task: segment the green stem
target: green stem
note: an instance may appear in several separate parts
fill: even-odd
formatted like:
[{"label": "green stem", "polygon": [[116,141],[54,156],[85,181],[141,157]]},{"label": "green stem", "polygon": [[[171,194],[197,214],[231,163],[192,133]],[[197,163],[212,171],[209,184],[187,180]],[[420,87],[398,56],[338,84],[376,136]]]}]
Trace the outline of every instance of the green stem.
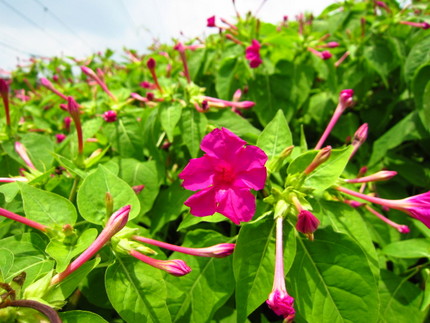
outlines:
[{"label": "green stem", "polygon": [[69,200],[72,202],[74,202],[76,196],[78,184],[79,184],[80,177],[76,176],[74,180],[73,185],[71,191],[69,195]]}]

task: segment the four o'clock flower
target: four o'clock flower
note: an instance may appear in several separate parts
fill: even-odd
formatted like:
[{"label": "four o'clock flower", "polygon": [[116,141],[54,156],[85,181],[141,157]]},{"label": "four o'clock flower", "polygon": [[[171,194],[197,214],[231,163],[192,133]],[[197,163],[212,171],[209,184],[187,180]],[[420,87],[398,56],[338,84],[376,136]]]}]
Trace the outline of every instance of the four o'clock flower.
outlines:
[{"label": "four o'clock flower", "polygon": [[40,84],[55,94],[60,97],[64,100],[67,100],[67,96],[62,93],[55,88],[49,80],[45,78],[41,78],[40,80]]},{"label": "four o'clock flower", "polygon": [[11,124],[10,118],[9,101],[9,87],[5,80],[0,78],[0,95],[1,95],[4,106],[6,119],[6,124],[9,128]]},{"label": "four o'clock flower", "polygon": [[417,22],[404,21],[400,21],[400,24],[409,25],[414,27],[421,28],[425,30],[430,28],[430,24],[426,22],[417,23]]},{"label": "four o'clock flower", "polygon": [[360,177],[353,179],[345,179],[344,181],[348,183],[364,183],[389,180],[396,175],[397,175],[397,171],[380,171],[378,172],[364,177]]},{"label": "four o'clock flower", "polygon": [[[117,100],[116,96],[112,94],[105,83],[100,77],[100,76],[95,73],[92,69],[86,66],[81,66],[81,71],[92,79],[101,87],[103,91],[109,95],[114,101],[118,101]],[[99,74],[101,74],[101,70],[99,70]]]},{"label": "four o'clock flower", "polygon": [[245,53],[245,57],[249,62],[250,67],[252,68],[256,68],[263,63],[260,54],[260,50],[261,46],[259,42],[257,40],[253,39],[251,45],[247,47]]},{"label": "four o'clock flower", "polygon": [[117,113],[115,111],[111,110],[110,110],[103,113],[103,118],[106,122],[111,123],[116,121],[117,119]]},{"label": "four o'clock flower", "polygon": [[134,240],[145,243],[160,247],[166,249],[182,253],[192,255],[204,257],[213,257],[220,258],[228,256],[233,253],[236,244],[230,243],[226,243],[218,244],[213,246],[202,248],[191,248],[178,246],[156,240],[139,236],[133,236]]},{"label": "four o'clock flower", "polygon": [[365,200],[369,202],[381,205],[389,208],[396,209],[402,211],[406,213],[412,217],[424,223],[428,227],[430,228],[430,191],[425,193],[398,200],[390,200],[371,196],[356,192],[343,187],[337,186],[335,189],[346,194]]},{"label": "four o'clock flower", "polygon": [[365,123],[359,127],[355,133],[352,142],[353,150],[349,158],[351,159],[355,154],[361,145],[366,141],[368,133],[368,125],[369,124]]},{"label": "four o'clock flower", "polygon": [[135,250],[130,250],[129,254],[134,257],[155,268],[163,270],[172,275],[177,276],[183,276],[191,272],[191,268],[182,260],[178,259],[170,260],[161,260],[152,258],[141,253]]},{"label": "four o'clock flower", "polygon": [[117,233],[126,225],[131,207],[132,206],[128,205],[121,208],[111,215],[105,227],[96,239],[90,246],[87,250],[86,250],[80,255],[62,272],[54,276],[51,281],[51,285],[59,283],[89,260]]},{"label": "four o'clock flower", "polygon": [[283,219],[282,215],[276,218],[276,248],[275,269],[273,286],[272,291],[269,295],[266,301],[267,305],[278,315],[283,317],[286,322],[292,322],[295,315],[295,311],[293,306],[294,302],[294,298],[288,295],[285,282],[284,273],[283,244],[283,239],[282,241],[283,233],[282,227]]},{"label": "four o'clock flower", "polygon": [[267,160],[267,156],[260,148],[251,145],[245,146],[246,142],[225,128],[214,130],[203,138],[200,147],[206,154],[199,158],[191,159],[183,171],[179,174],[179,178],[183,179],[183,187],[190,190],[200,190],[186,200],[184,204],[191,208],[190,213],[199,217],[211,215],[217,212],[224,215],[237,224],[250,221],[255,212],[255,198],[250,189],[259,190],[264,188],[267,173],[264,165]]},{"label": "four o'clock flower", "polygon": [[296,196],[292,196],[292,201],[298,212],[297,218],[298,217],[296,225],[296,229],[300,232],[306,234],[310,241],[314,239],[313,234],[319,226],[320,222],[310,211],[304,209],[299,200]]},{"label": "four o'clock flower", "polygon": [[156,63],[155,59],[151,57],[152,58],[149,58],[146,64],[148,68],[149,69],[155,85],[158,90],[162,93],[163,91],[160,85],[159,84],[155,69],[156,65]]},{"label": "four o'clock flower", "polygon": [[308,50],[309,51],[315,55],[319,57],[324,60],[330,59],[332,56],[332,54],[328,51],[325,50],[325,51],[320,52],[317,50],[313,48],[309,47]]},{"label": "four o'clock flower", "polygon": [[331,152],[332,147],[330,146],[326,146],[317,153],[313,160],[306,168],[303,172],[306,175],[308,175],[316,169],[316,168],[329,159]]},{"label": "four o'clock flower", "polygon": [[331,119],[323,134],[314,149],[320,149],[324,143],[331,131],[341,115],[345,110],[347,108],[353,105],[353,99],[352,101],[353,93],[354,93],[352,89],[345,89],[340,92],[339,98],[339,102]]},{"label": "four o'clock flower", "polygon": [[15,150],[21,158],[25,163],[29,169],[37,170],[36,169],[29,156],[25,147],[22,143],[18,142],[15,142]]}]

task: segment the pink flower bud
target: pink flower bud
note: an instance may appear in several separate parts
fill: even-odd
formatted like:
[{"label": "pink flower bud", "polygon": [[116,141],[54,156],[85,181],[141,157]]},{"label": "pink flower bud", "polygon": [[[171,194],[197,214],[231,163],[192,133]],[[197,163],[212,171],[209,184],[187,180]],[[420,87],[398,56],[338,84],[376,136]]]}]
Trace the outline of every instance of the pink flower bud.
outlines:
[{"label": "pink flower bud", "polygon": [[281,289],[274,289],[271,293],[266,301],[267,304],[270,308],[276,315],[281,316],[288,322],[290,322],[294,319],[295,311],[293,306],[294,302],[294,297],[289,296],[287,292]]},{"label": "pink flower bud", "polygon": [[111,110],[104,112],[103,115],[103,119],[107,122],[109,123],[114,122],[117,120],[117,113],[115,111]]},{"label": "pink flower bud", "polygon": [[345,89],[340,92],[339,99],[339,103],[343,104],[346,107],[344,108],[349,107],[353,104],[352,96],[353,98],[354,92],[352,89]]},{"label": "pink flower bud", "polygon": [[146,81],[144,81],[140,83],[140,86],[146,89],[156,89],[156,85]]},{"label": "pink flower bud", "polygon": [[59,143],[60,143],[65,140],[66,136],[65,134],[57,134],[55,135],[56,139],[56,142]]},{"label": "pink flower bud", "polygon": [[147,67],[151,70],[155,68],[156,64],[156,63],[155,59],[151,58],[149,58],[147,62]]},{"label": "pink flower bud", "polygon": [[329,42],[326,44],[328,48],[335,48],[339,46],[339,43],[337,42]]},{"label": "pink flower bud", "polygon": [[145,187],[145,185],[135,185],[137,186],[133,186],[132,188],[136,194],[139,194]]},{"label": "pink flower bud", "polygon": [[310,165],[304,170],[304,174],[308,175],[312,172],[320,165],[329,159],[331,152],[332,147],[330,146],[326,146],[326,147],[320,150],[314,158]]},{"label": "pink flower bud", "polygon": [[368,176],[356,178],[354,179],[346,179],[345,182],[352,183],[365,183],[370,182],[383,181],[388,180],[397,175],[397,171],[381,171],[374,174]]},{"label": "pink flower bud", "polygon": [[150,92],[149,91],[146,95],[146,97],[148,100],[149,101],[153,101],[154,99],[154,93]]},{"label": "pink flower bud", "polygon": [[330,59],[332,56],[332,54],[328,51],[322,51],[321,54],[321,58],[324,60]]},{"label": "pink flower bud", "polygon": [[[71,119],[68,115],[67,117],[65,117],[63,122],[64,124],[64,128],[67,130],[65,131],[70,131]],[[65,106],[65,107],[67,111],[67,106]]]},{"label": "pink flower bud", "polygon": [[157,268],[166,271],[166,272],[175,276],[183,276],[191,272],[191,268],[182,260],[178,259],[170,260],[161,260],[152,258],[145,255],[135,250],[130,250],[129,254],[134,257],[155,268]]}]

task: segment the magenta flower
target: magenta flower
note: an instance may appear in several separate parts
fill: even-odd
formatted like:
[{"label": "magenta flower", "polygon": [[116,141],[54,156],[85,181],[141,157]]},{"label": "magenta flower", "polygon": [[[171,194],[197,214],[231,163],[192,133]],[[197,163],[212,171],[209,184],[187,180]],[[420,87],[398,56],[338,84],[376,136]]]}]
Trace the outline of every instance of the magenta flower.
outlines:
[{"label": "magenta flower", "polygon": [[425,193],[421,194],[398,200],[390,200],[371,196],[359,193],[348,189],[343,187],[337,186],[335,189],[346,194],[377,204],[381,205],[381,206],[399,210],[404,212],[425,224],[430,229],[430,191]]},{"label": "magenta flower", "polygon": [[245,55],[245,57],[249,62],[251,68],[257,68],[261,63],[262,65],[262,60],[260,54],[260,50],[261,46],[259,42],[256,39],[252,40],[252,44],[246,48]]},{"label": "magenta flower", "polygon": [[215,18],[215,16],[210,16],[212,17],[207,18],[207,27],[216,27]]},{"label": "magenta flower", "polygon": [[55,135],[56,139],[56,142],[59,143],[60,143],[65,140],[66,136],[66,135],[59,133],[61,134],[57,134]]},{"label": "magenta flower", "polygon": [[320,52],[317,50],[313,48],[309,47],[308,50],[309,51],[314,54],[314,55],[319,57],[324,60],[330,59],[332,56],[332,54],[328,51],[325,50],[325,51]]},{"label": "magenta flower", "polygon": [[303,210],[299,212],[298,216],[298,220],[296,225],[296,229],[300,232],[305,234],[309,237],[312,237],[314,232],[315,232],[318,227],[320,223],[320,222],[311,212],[306,210]]},{"label": "magenta flower", "polygon": [[216,212],[220,213],[232,220],[235,224],[250,221],[255,212],[255,197],[249,190],[263,190],[267,174],[264,164],[267,160],[267,156],[260,148],[251,145],[245,146],[246,142],[225,128],[214,130],[203,138],[200,147],[206,154],[199,158],[191,159],[183,171],[179,174],[179,178],[183,179],[183,187],[192,191],[200,190],[185,201],[185,205],[191,208],[191,214],[201,217],[212,215]]},{"label": "magenta flower", "polygon": [[106,122],[111,123],[116,121],[117,119],[117,113],[115,111],[111,110],[104,112],[103,114],[103,118]]}]

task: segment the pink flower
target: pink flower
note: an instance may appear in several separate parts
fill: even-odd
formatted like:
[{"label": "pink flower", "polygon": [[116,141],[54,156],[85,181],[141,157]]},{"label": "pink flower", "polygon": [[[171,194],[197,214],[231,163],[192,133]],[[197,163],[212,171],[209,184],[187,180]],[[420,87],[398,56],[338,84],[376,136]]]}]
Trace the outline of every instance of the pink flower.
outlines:
[{"label": "pink flower", "polygon": [[324,60],[330,59],[332,56],[332,54],[328,51],[322,51],[321,54],[321,58]]},{"label": "pink flower", "polygon": [[111,110],[104,112],[103,114],[103,118],[106,122],[111,123],[116,121],[117,119],[117,113],[115,111]]},{"label": "pink flower", "polygon": [[295,315],[295,311],[293,306],[294,302],[294,298],[288,295],[287,291],[280,289],[274,289],[269,296],[266,302],[276,315],[284,317],[287,321],[287,322],[292,320]]},{"label": "pink flower", "polygon": [[264,186],[267,174],[264,164],[267,160],[266,154],[258,147],[249,145],[245,146],[246,142],[225,128],[214,130],[203,138],[200,147],[206,154],[199,158],[192,159],[178,177],[184,180],[182,186],[190,190],[200,190],[185,201],[185,205],[189,206],[193,215],[202,217],[211,215],[217,212],[222,214],[237,223],[250,221],[255,212],[255,198],[250,190],[261,190]]},{"label": "pink flower", "polygon": [[296,229],[300,232],[301,232],[309,236],[313,234],[319,226],[320,222],[311,212],[306,210],[303,210],[299,212],[298,216],[298,220],[296,225]]},{"label": "pink flower", "polygon": [[212,17],[207,18],[207,27],[216,27],[215,18],[215,16],[210,16]]},{"label": "pink flower", "polygon": [[2,98],[4,105],[5,110],[6,122],[7,126],[10,127],[11,123],[10,119],[9,104],[9,86],[7,82],[3,79],[0,78],[0,95]]},{"label": "pink flower", "polygon": [[415,22],[405,21],[400,21],[400,24],[409,25],[414,27],[421,28],[425,30],[430,28],[430,24],[426,22],[419,23]]},{"label": "pink flower", "polygon": [[246,48],[245,54],[245,58],[250,61],[249,63],[251,68],[255,68],[262,64],[262,60],[260,54],[260,50],[261,46],[259,42],[258,41],[254,39],[249,47]]},{"label": "pink flower", "polygon": [[56,142],[59,143],[60,143],[65,140],[66,136],[66,135],[59,133],[61,134],[57,134],[55,135],[56,139]]}]

